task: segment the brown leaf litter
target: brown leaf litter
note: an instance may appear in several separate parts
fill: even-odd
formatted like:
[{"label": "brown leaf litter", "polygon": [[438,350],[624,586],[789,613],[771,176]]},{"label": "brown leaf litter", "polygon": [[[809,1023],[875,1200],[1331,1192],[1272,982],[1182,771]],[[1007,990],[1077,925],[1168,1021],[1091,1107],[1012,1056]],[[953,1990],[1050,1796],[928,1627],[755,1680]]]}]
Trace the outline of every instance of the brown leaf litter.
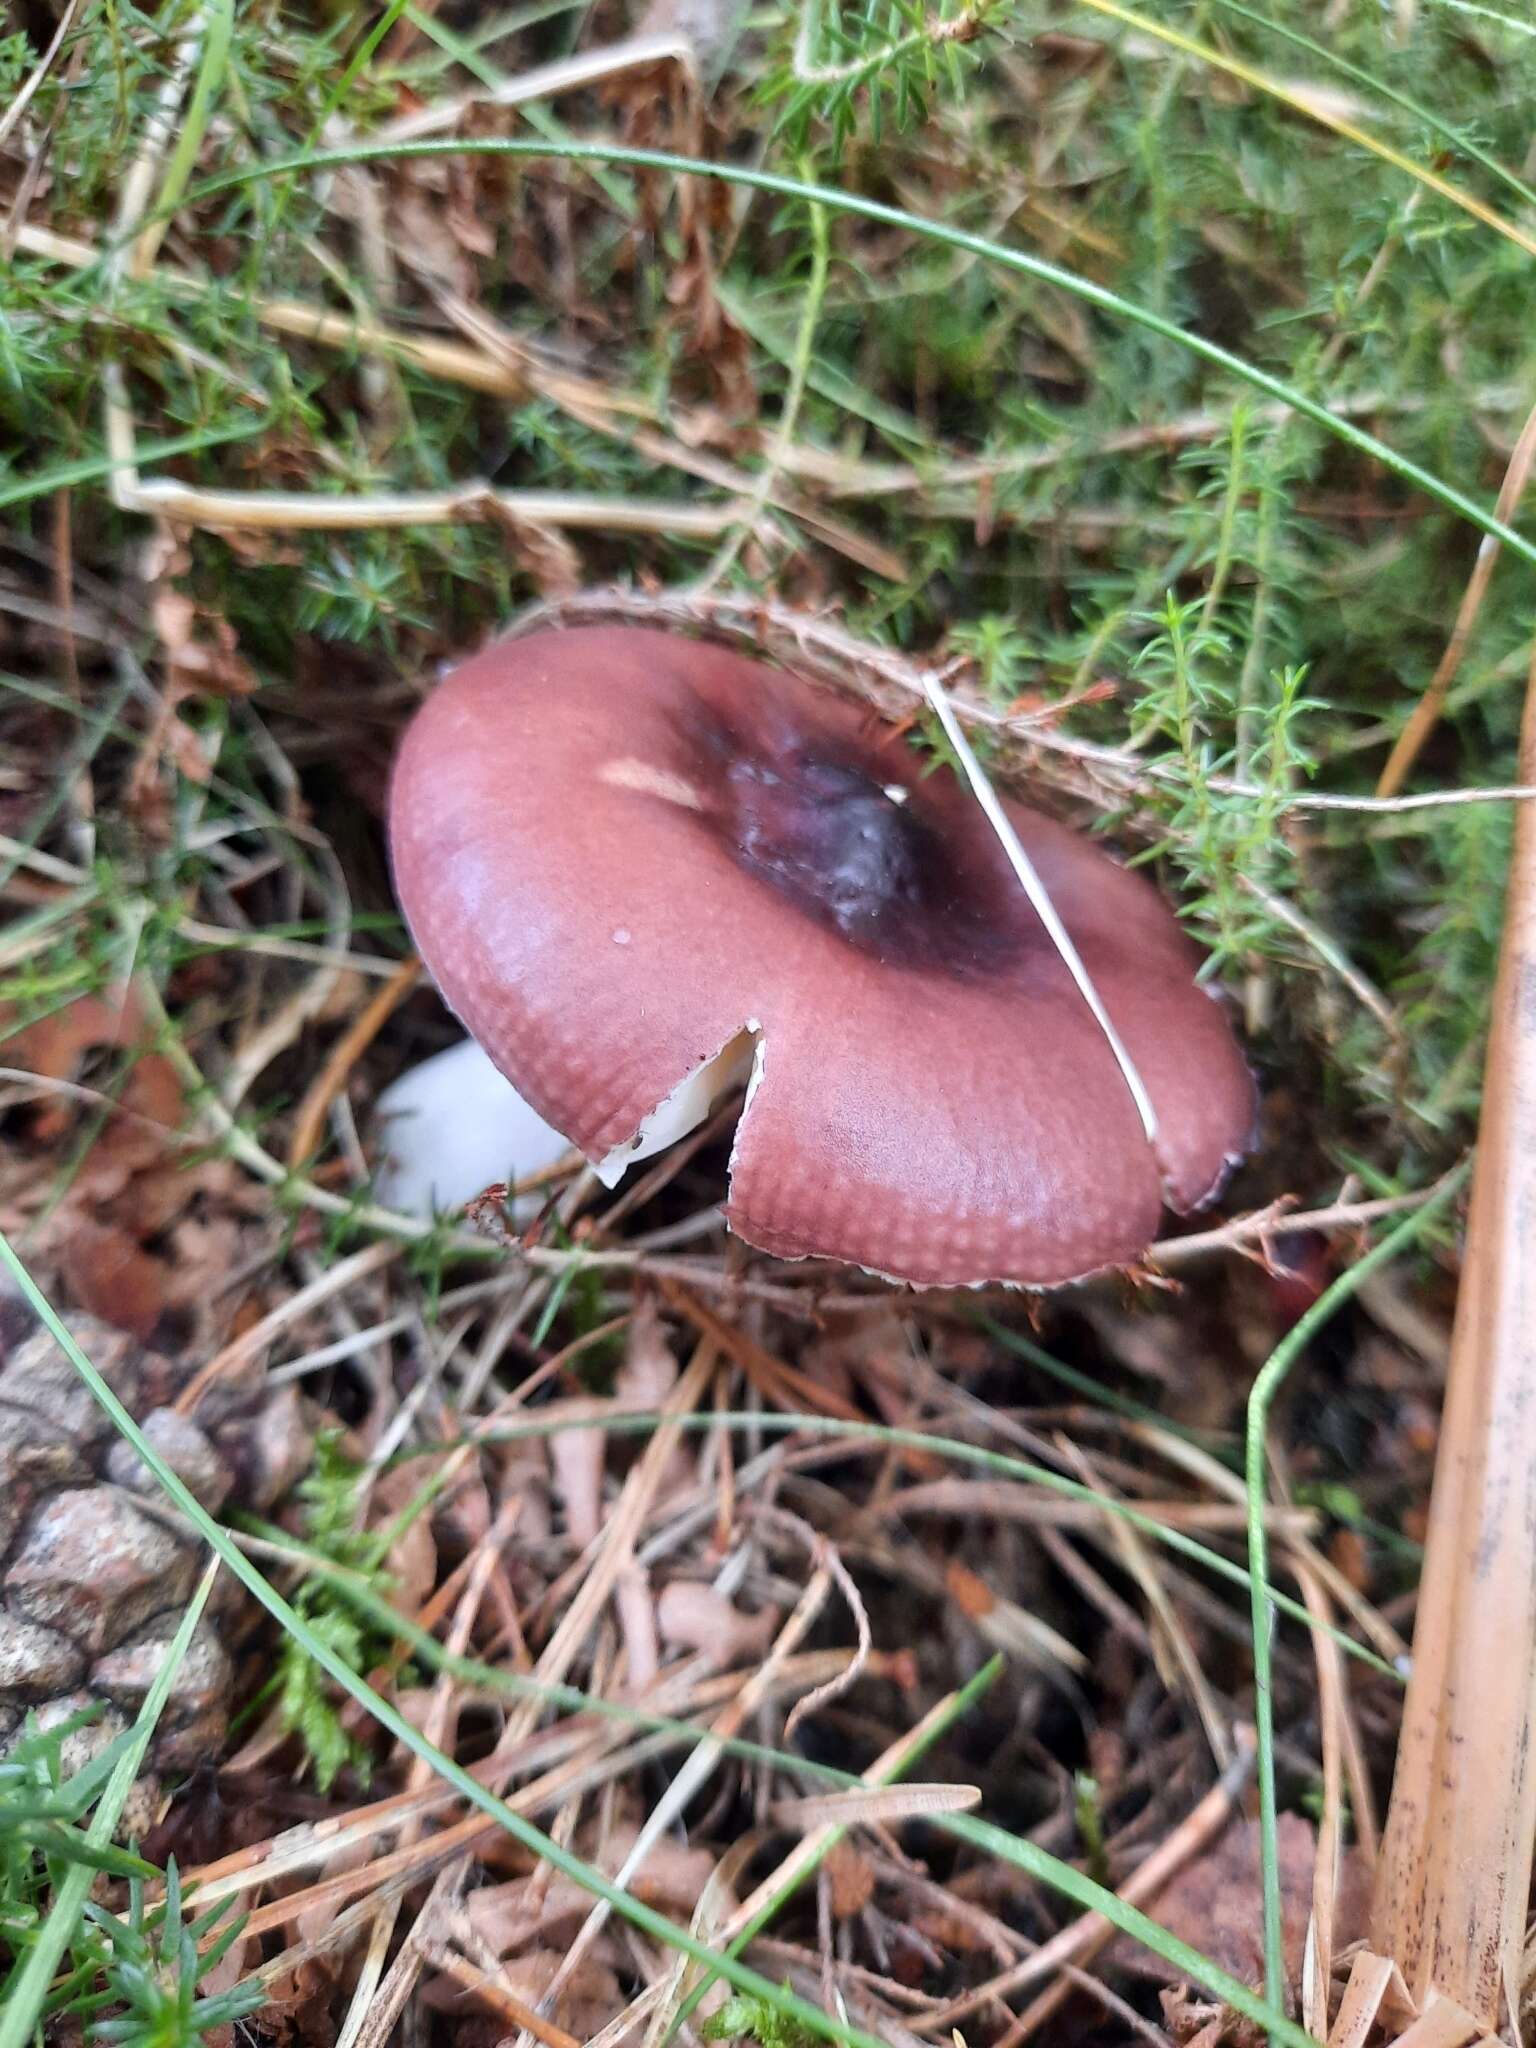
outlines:
[{"label": "brown leaf litter", "polygon": [[[74,1303],[117,1327],[147,1338],[167,1310],[200,1311],[234,1263],[251,1207],[249,1190],[228,1162],[205,1158],[189,1167],[187,1098],[174,1064],[156,1048],[144,1004],[131,984],[105,994],[81,996],[31,1023],[13,1027],[3,1043],[7,1064],[37,1079],[35,1090],[19,1083],[21,1137],[0,1180],[0,1198],[11,1229],[36,1224],[34,1244],[56,1267]],[[80,1076],[102,1068],[101,1085],[82,1086]]]}]

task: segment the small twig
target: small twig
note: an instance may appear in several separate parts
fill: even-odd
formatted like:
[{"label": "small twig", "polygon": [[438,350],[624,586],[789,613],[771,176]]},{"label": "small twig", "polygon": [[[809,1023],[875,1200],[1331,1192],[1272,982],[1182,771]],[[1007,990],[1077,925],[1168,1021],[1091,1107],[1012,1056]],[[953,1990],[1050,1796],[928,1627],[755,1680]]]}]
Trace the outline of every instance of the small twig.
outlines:
[{"label": "small twig", "polygon": [[526,70],[494,87],[480,86],[457,97],[437,101],[370,134],[369,139],[395,143],[416,140],[454,128],[469,113],[479,107],[510,108],[595,84],[630,70],[647,68],[664,62],[677,62],[692,71],[695,55],[692,42],[677,30],[627,39]]},{"label": "small twig", "polygon": [[493,2009],[502,2020],[531,2034],[547,2048],[583,2048],[577,2038],[524,2003],[500,1977],[493,1977],[459,1955],[449,1944],[425,1936],[420,1943],[424,1959]]},{"label": "small twig", "polygon": [[826,1825],[855,1826],[886,1825],[943,1814],[970,1811],[981,1805],[982,1793],[978,1786],[950,1783],[907,1783],[888,1787],[840,1791],[791,1797],[776,1801],[771,1812],[776,1823],[793,1828],[808,1828]]},{"label": "small twig", "polygon": [[177,919],[176,931],[197,946],[297,962],[305,965],[335,968],[346,972],[389,980],[398,972],[401,963],[397,957],[358,953],[318,942],[274,936],[258,931],[233,930],[188,917]]},{"label": "small twig", "polygon": [[[381,1900],[352,1999],[337,2039],[337,2048],[357,2048],[376,2005],[375,1997],[399,1911],[399,1895]],[[502,1532],[498,1523],[491,1523],[466,1562],[465,1582],[444,1646],[449,1657],[463,1658],[489,1580],[500,1564],[499,1546],[491,1539]],[[452,1743],[458,1712],[458,1681],[444,1668],[435,1685],[424,1729],[427,1739],[440,1748]],[[413,1758],[406,1782],[408,1791],[422,1791],[435,1782],[432,1770],[423,1758]],[[407,1849],[419,1835],[420,1821],[412,1819],[401,1828],[399,1846]]]},{"label": "small twig", "polygon": [[[764,1877],[715,1936],[730,1954],[739,1954],[772,1917],[779,1906],[818,1867],[847,1830],[843,1820],[825,1820],[795,1844],[777,1868]],[[912,1730],[899,1737],[861,1774],[865,1785],[874,1787],[894,1782],[966,1708],[970,1700],[989,1684],[998,1667],[996,1659],[965,1686],[935,1703]],[[707,1975],[696,1981],[678,2006],[672,2029],[673,2035],[706,1995],[711,1980]]]},{"label": "small twig", "polygon": [[[832,1576],[824,1560],[804,1589],[762,1665],[748,1677],[735,1698],[712,1723],[709,1732],[697,1743],[644,1822],[614,1879],[615,1885],[626,1888],[644,1863],[645,1857],[705,1784],[723,1755],[722,1740],[734,1737],[763,1700],[782,1667],[817,1619],[826,1599]],[[566,1983],[609,1918],[612,1909],[606,1901],[596,1900],[566,1953],[545,1996],[546,2003]],[[705,1356],[712,1356],[711,1347],[705,1346]]]},{"label": "small twig", "polygon": [[1431,1201],[1405,1219],[1338,1277],[1283,1337],[1255,1378],[1248,1400],[1245,1436],[1245,1467],[1248,1498],[1248,1553],[1252,1623],[1260,1817],[1263,1857],[1263,1915],[1266,1997],[1272,2008],[1284,2010],[1284,1964],[1278,1858],[1275,1849],[1278,1814],[1274,1758],[1271,1637],[1273,1618],[1268,1577],[1268,1531],[1265,1499],[1266,1435],[1270,1409],[1290,1369],[1318,1329],[1323,1326],[1369,1274],[1408,1248],[1437,1208],[1442,1207],[1458,1189],[1468,1169],[1463,1168],[1440,1183]]},{"label": "small twig", "polygon": [[350,1288],[354,1283],[379,1271],[400,1254],[400,1245],[378,1240],[326,1268],[306,1286],[290,1294],[249,1329],[243,1332],[205,1363],[181,1391],[175,1404],[179,1414],[192,1415],[209,1387],[259,1355],[278,1334],[313,1311],[317,1306]]},{"label": "small twig", "polygon": [[[1387,799],[1396,797],[1439,719],[1479,615],[1501,550],[1493,536],[1484,535],[1443,656],[1389,756],[1377,784],[1377,796]],[[1536,408],[1531,407],[1506,470],[1496,502],[1496,516],[1508,524],[1518,508],[1536,460]]]},{"label": "small twig", "polygon": [[[1067,437],[1006,454],[961,458],[938,464],[880,463],[813,448],[800,448],[793,459],[797,475],[821,482],[835,498],[872,498],[911,495],[921,497],[931,510],[950,516],[974,517],[974,500],[960,514],[955,503],[935,494],[1045,473],[1067,461],[1089,464],[1122,455],[1158,450],[1169,452],[1228,435],[1231,427],[1231,412],[1201,410],[1092,437]],[[1416,414],[1429,402],[1422,392],[1372,390],[1335,397],[1330,407],[1338,417],[1369,417],[1385,413]],[[1526,394],[1514,383],[1481,386],[1466,395],[1467,409],[1506,412],[1522,407]],[[1255,425],[1281,425],[1292,417],[1290,407],[1271,402],[1255,405],[1249,417]]]},{"label": "small twig", "polygon": [[[241,1103],[273,1061],[289,1050],[327,1006],[340,978],[340,968],[321,962],[289,997],[270,1011],[230,1057],[221,1077],[220,1098],[231,1110]],[[319,889],[325,906],[326,952],[332,959],[344,951],[351,922],[351,902],[344,870],[328,841],[316,848]]]},{"label": "small twig", "polygon": [[[1346,1610],[1364,1638],[1371,1643],[1385,1664],[1401,1671],[1406,1661],[1407,1645],[1390,1623],[1356,1590],[1336,1565],[1315,1547],[1302,1516],[1286,1522],[1276,1518],[1296,1511],[1271,1506],[1266,1513],[1270,1526],[1282,1537],[1296,1567],[1305,1566],[1319,1585]],[[1167,1430],[1132,1421],[1125,1425],[1130,1435],[1234,1504],[1245,1502],[1244,1480],[1199,1446]],[[1309,1609],[1303,1611],[1312,1619],[1314,1635],[1318,1626]]]},{"label": "small twig", "polygon": [[856,1647],[844,1670],[798,1699],[785,1722],[784,1739],[788,1744],[801,1722],[843,1696],[865,1672],[873,1650],[873,1636],[863,1598],[835,1545],[798,1516],[779,1506],[760,1504],[754,1509],[754,1519],[787,1529],[805,1543],[818,1571],[825,1570],[842,1594],[855,1623]]},{"label": "small twig", "polygon": [[119,436],[113,441],[113,495],[118,508],[201,528],[239,530],[337,531],[516,520],[558,528],[710,540],[728,529],[740,518],[740,506],[648,499],[623,499],[544,490],[500,491],[481,481],[441,491],[340,494],[201,489],[163,478],[140,479],[132,442]]},{"label": "small twig", "polygon": [[1152,1101],[1133,1058],[1108,1013],[1077,948],[957,720],[944,687],[933,671],[925,671],[921,677],[924,697],[933,710],[983,812],[1027,898],[1110,1049],[1133,1100],[1148,1143],[1155,1146],[1159,1125]]},{"label": "small twig", "polygon": [[[496,1835],[497,1823],[476,1806],[462,1818],[426,1836],[379,1855],[363,1868],[345,1870],[255,1908],[249,1915],[246,1931],[254,1937],[278,1929],[313,1909],[329,1907],[371,1889],[381,1881],[406,1873],[420,1881]],[[508,1808],[521,1815],[539,1814],[623,1771],[648,1763],[685,1740],[681,1735],[647,1735],[633,1737],[617,1722],[587,1733],[584,1743],[565,1761],[504,1796]]]},{"label": "small twig", "polygon": [[49,1096],[59,1097],[98,1109],[105,1115],[137,1126],[167,1145],[195,1146],[196,1141],[185,1137],[154,1118],[132,1109],[105,1091],[51,1075],[40,1075],[20,1067],[0,1066],[0,1084],[10,1084],[13,1089],[0,1106],[7,1107],[16,1102],[26,1102]]},{"label": "small twig", "polygon": [[[659,429],[660,413],[655,403],[544,362],[537,351],[504,329],[483,310],[449,292],[438,292],[437,303],[458,328],[486,351],[483,356],[455,349],[510,388],[509,395],[536,393],[591,429],[652,462],[699,478],[747,508],[757,506],[747,525],[755,527],[768,504],[785,513],[823,544],[892,581],[904,581],[910,572],[903,558],[801,495],[782,489],[775,471],[793,469],[793,452],[781,427],[770,463],[758,478]],[[423,343],[420,361],[439,375],[452,375],[452,365],[429,359]]]},{"label": "small twig", "polygon": [[[402,1791],[326,1819],[290,1828],[275,1838],[231,1852],[188,1873],[199,1885],[203,1905],[268,1887],[336,1858],[380,1835],[398,1833],[409,1824],[460,1804],[454,1788],[436,1781],[419,1791]],[[520,1773],[542,1773],[550,1799],[560,1795],[554,1768],[599,1751],[604,1728],[621,1744],[632,1732],[617,1718],[599,1725],[589,1718],[567,1718],[513,1745],[500,1747],[493,1757],[472,1767],[476,1776],[497,1787]],[[686,1675],[664,1683],[659,1697],[647,1703],[658,1712],[679,1716],[712,1709],[736,1693],[741,1675],[732,1673],[702,1679]],[[777,1690],[788,1693],[816,1680],[831,1661],[826,1653],[811,1652],[785,1666]],[[679,1727],[674,1738],[679,1744],[699,1739],[703,1732]],[[242,1538],[241,1548],[262,1555],[278,1551],[278,1546],[259,1547]],[[290,1566],[303,1561],[299,1553],[282,1550],[278,1561]]]},{"label": "small twig", "polygon": [[[909,714],[914,699],[927,704],[926,676],[945,682],[948,674],[861,640],[825,616],[803,612],[772,598],[726,593],[701,598],[689,589],[653,593],[613,585],[540,602],[522,614],[511,629],[516,633],[623,618],[636,618],[742,640],[846,688],[855,687],[881,702],[898,717]],[[962,724],[1030,753],[1057,756],[1078,766],[1088,780],[1083,792],[1098,801],[1107,782],[1122,790],[1186,780],[1183,765],[1144,760],[1117,749],[1070,737],[1055,727],[1051,711],[1027,717],[998,712],[971,699],[950,697]],[[1455,790],[1389,799],[1315,792],[1290,792],[1275,802],[1273,792],[1234,778],[1211,775],[1206,785],[1215,793],[1268,801],[1281,813],[1331,812],[1389,814],[1472,803],[1521,802],[1536,798],[1536,784]]]},{"label": "small twig", "polygon": [[1238,880],[1271,916],[1294,931],[1380,1025],[1390,1043],[1394,1058],[1400,1060],[1406,1051],[1401,1023],[1387,1000],[1363,972],[1348,957],[1334,939],[1293,904],[1250,874],[1239,872]]},{"label": "small twig", "polygon": [[288,1164],[295,1169],[302,1167],[317,1149],[326,1113],[360,1057],[395,1010],[409,997],[421,977],[421,962],[414,955],[401,962],[389,980],[375,992],[333,1048],[305,1094],[297,1112],[288,1147]]},{"label": "small twig", "polygon": [[[1102,1525],[1109,1547],[1122,1567],[1142,1588],[1153,1621],[1171,1652],[1190,1702],[1194,1706],[1218,1771],[1227,1769],[1236,1754],[1228,1727],[1162,1576],[1160,1561],[1152,1555],[1148,1544],[1129,1523],[1106,1508]],[[1092,1489],[1102,1492],[1107,1489],[1091,1458],[1067,1436],[1058,1433],[1055,1444],[1062,1463]],[[1154,1662],[1161,1668],[1167,1658],[1154,1655]]]},{"label": "small twig", "polygon": [[1343,1726],[1347,1708],[1342,1658],[1328,1630],[1332,1619],[1326,1595],[1314,1574],[1298,1561],[1295,1571],[1307,1608],[1319,1624],[1311,1633],[1317,1680],[1322,1771],[1322,1800],[1313,1870],[1311,1926],[1299,1996],[1304,2023],[1319,2040],[1327,2040],[1334,1956],[1337,1891],[1343,1846],[1344,1748]]},{"label": "small twig", "polygon": [[1357,1202],[1340,1202],[1310,1211],[1292,1209],[1293,1197],[1281,1197],[1266,1208],[1240,1216],[1209,1230],[1157,1241],[1147,1252],[1143,1263],[1156,1270],[1166,1270],[1217,1251],[1236,1250],[1268,1263],[1270,1245],[1276,1236],[1310,1231],[1335,1232],[1354,1230],[1385,1217],[1405,1213],[1434,1200],[1448,1178],[1461,1174],[1460,1164],[1425,1190]]},{"label": "small twig", "polygon": [[[983,1639],[1009,1656],[1048,1673],[1087,1673],[1091,1661],[1072,1643],[1038,1616],[995,1590],[984,1577],[952,1558],[942,1574],[904,1563],[898,1565],[892,1557],[885,1562],[893,1573],[913,1572],[937,1594],[954,1602],[960,1615]],[[1038,1522],[1031,1523],[1031,1534],[1048,1550],[1053,1541],[1070,1550],[1056,1531]],[[1135,1616],[1129,1614],[1131,1638],[1150,1653],[1151,1642]],[[870,1545],[861,1545],[864,1555],[870,1555]],[[1069,1551],[1075,1565],[1082,1563]]]}]

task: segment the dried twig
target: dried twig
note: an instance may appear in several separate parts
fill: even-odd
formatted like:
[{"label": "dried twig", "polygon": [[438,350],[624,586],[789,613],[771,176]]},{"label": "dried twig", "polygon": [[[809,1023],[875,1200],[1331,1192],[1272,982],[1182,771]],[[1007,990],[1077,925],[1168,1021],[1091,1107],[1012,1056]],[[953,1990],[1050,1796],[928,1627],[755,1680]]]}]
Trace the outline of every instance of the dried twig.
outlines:
[{"label": "dried twig", "polygon": [[629,38],[521,72],[498,86],[477,88],[452,99],[441,99],[372,133],[369,141],[406,142],[450,130],[477,107],[509,108],[583,88],[630,71],[675,62],[691,69],[694,59],[693,43],[683,34],[673,31]]},{"label": "dried twig", "polygon": [[212,530],[335,531],[484,522],[523,521],[536,528],[661,535],[677,538],[712,539],[729,530],[741,517],[740,507],[658,499],[625,499],[543,490],[501,491],[477,480],[443,491],[336,494],[201,489],[163,478],[142,479],[137,470],[134,443],[119,432],[112,443],[114,500],[120,509]]},{"label": "dried twig", "polygon": [[289,1164],[297,1168],[305,1164],[317,1149],[327,1110],[357,1061],[397,1007],[412,993],[421,975],[421,962],[412,955],[399,964],[392,977],[377,990],[332,1050],[304,1096],[294,1120],[288,1147]]},{"label": "dried twig", "polygon": [[[1108,1547],[1144,1593],[1154,1626],[1154,1660],[1172,1692],[1180,1681],[1198,1715],[1217,1768],[1224,1769],[1233,1762],[1234,1750],[1226,1722],[1163,1578],[1160,1559],[1153,1556],[1146,1540],[1126,1521],[1106,1507],[1102,1526]],[[1066,1436],[1058,1433],[1056,1443],[1062,1462],[1092,1490],[1106,1491],[1092,1459]],[[1171,1670],[1168,1655],[1157,1653],[1165,1648],[1171,1652]]]},{"label": "dried twig", "polygon": [[[861,640],[826,616],[803,612],[771,598],[680,590],[653,592],[614,586],[547,600],[529,608],[515,623],[515,633],[628,618],[741,640],[840,686],[857,688],[898,718],[928,703],[928,678],[951,686],[951,669],[937,669]],[[1052,710],[1029,716],[998,712],[949,688],[950,700],[963,726],[984,732],[1017,755],[1052,757],[1079,795],[1100,802],[1107,793],[1183,781],[1184,769],[1069,736],[1057,728]],[[1371,798],[1309,791],[1286,794],[1277,807],[1286,812],[1393,813],[1465,803],[1522,802],[1536,797],[1536,783],[1527,780],[1506,789],[1462,789],[1406,798]],[[1207,787],[1220,794],[1272,801],[1272,793],[1236,778],[1211,776]]]},{"label": "dried twig", "polygon": [[[1442,658],[1391,752],[1378,781],[1377,795],[1390,800],[1401,790],[1439,718],[1475,626],[1500,553],[1500,543],[1486,534],[1479,545],[1476,560]],[[1506,470],[1495,506],[1496,517],[1508,524],[1518,508],[1536,460],[1536,409],[1534,405],[1527,417]]]}]

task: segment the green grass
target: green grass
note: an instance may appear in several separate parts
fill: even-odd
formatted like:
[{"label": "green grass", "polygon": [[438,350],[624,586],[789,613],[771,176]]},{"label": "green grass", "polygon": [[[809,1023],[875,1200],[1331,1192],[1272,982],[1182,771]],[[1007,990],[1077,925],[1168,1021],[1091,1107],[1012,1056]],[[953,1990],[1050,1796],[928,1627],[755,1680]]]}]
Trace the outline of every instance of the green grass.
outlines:
[{"label": "green grass", "polygon": [[[73,1776],[62,1776],[59,1748],[66,1734],[86,1716],[44,1734],[32,1724],[0,1769],[0,1944],[6,1969],[0,1980],[0,2048],[27,2048],[50,2017],[92,2022],[91,2037],[127,2048],[196,2048],[205,2034],[253,2011],[262,1998],[248,1986],[200,2000],[196,1987],[239,1936],[238,1919],[199,1951],[199,1939],[210,1935],[220,1911],[184,1924],[174,1862],[166,1874],[113,1844],[116,1830],[212,1587],[216,1567],[209,1567],[190,1601],[134,1723]],[[101,1876],[126,1878],[131,1892],[126,1923],[90,1900],[91,1889]],[[152,1913],[145,1913],[144,1879],[165,1877],[164,1899]]]}]

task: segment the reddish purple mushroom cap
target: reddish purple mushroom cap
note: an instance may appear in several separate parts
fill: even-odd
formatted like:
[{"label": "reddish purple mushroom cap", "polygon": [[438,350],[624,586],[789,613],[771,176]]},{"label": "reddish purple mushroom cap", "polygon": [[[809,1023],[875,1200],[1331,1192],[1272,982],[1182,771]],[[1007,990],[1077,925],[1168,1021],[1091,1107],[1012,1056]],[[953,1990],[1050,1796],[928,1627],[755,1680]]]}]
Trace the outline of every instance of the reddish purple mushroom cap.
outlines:
[{"label": "reddish purple mushroom cap", "polygon": [[1156,891],[1085,839],[1015,802],[1005,807],[1151,1096],[1158,1132],[1150,1144],[1124,1075],[972,796],[946,768],[932,772],[892,728],[834,694],[715,646],[648,629],[598,627],[497,642],[446,676],[407,729],[393,777],[389,827],[397,891],[416,944],[446,1001],[520,1093],[595,1163],[615,1163],[678,1086],[750,1031],[758,1053],[731,1157],[728,1222],[748,1242],[780,1257],[831,1256],[910,1283],[1052,1285],[1137,1258],[1155,1237],[1162,1205],[1189,1211],[1213,1196],[1252,1138],[1254,1085],[1221,1006],[1195,982],[1199,956]]}]

